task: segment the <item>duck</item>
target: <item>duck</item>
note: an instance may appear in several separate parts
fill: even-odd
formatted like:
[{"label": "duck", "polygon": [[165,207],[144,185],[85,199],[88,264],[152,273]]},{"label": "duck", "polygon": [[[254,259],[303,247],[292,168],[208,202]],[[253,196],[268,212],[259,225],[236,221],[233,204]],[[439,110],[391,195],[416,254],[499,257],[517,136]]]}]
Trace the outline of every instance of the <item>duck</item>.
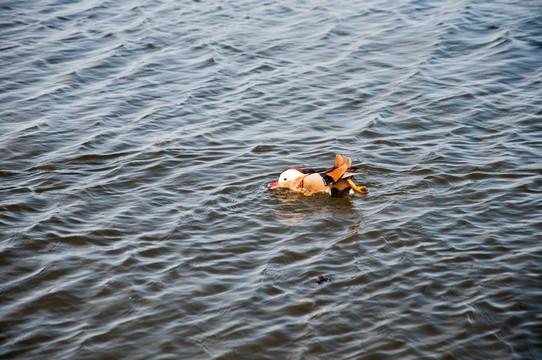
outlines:
[{"label": "duck", "polygon": [[333,167],[322,170],[311,170],[300,168],[289,168],[281,173],[278,180],[268,185],[272,189],[276,189],[285,188],[295,192],[299,192],[305,195],[311,195],[317,193],[326,193],[334,197],[345,197],[356,193],[363,194],[369,193],[365,186],[358,186],[353,182],[352,177],[357,174],[361,174],[365,172],[358,172],[356,168],[351,167],[352,160],[344,155],[336,154],[335,163]]}]

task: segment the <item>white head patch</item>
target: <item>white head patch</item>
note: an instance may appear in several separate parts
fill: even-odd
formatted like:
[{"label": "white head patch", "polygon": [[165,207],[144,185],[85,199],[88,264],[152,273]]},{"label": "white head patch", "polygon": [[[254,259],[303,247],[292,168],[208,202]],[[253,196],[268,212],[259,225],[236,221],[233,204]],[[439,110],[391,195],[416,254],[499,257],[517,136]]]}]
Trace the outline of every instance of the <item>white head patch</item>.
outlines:
[{"label": "white head patch", "polygon": [[296,169],[288,169],[281,173],[279,177],[279,185],[283,187],[287,186],[286,185],[286,182],[296,179],[304,175],[305,174]]}]

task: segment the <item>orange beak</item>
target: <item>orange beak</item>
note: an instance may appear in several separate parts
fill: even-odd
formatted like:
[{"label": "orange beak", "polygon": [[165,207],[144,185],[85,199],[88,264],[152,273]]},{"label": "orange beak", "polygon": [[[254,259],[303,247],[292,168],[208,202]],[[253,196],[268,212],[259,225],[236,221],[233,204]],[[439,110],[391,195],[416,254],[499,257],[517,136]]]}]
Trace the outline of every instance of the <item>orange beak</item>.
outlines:
[{"label": "orange beak", "polygon": [[282,186],[280,186],[278,181],[275,182],[270,184],[267,186],[273,189],[279,188]]}]

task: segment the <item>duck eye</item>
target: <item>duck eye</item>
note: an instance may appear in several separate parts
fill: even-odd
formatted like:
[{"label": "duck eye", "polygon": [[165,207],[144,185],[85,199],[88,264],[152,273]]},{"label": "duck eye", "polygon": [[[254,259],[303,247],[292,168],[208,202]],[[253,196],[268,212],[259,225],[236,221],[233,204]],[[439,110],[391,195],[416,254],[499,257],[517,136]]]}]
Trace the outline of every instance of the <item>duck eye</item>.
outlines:
[{"label": "duck eye", "polygon": [[287,180],[286,176],[284,179],[283,177],[283,181],[287,181]]}]

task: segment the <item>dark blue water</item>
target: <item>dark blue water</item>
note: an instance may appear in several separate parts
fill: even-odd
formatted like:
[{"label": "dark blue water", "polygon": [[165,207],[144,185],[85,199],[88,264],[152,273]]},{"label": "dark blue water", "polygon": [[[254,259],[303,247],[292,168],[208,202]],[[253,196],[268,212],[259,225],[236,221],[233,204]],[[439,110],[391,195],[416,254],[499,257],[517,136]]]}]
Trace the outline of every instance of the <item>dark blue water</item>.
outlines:
[{"label": "dark blue water", "polygon": [[[303,1],[299,2],[199,1],[2,1],[0,11],[0,359],[541,359],[542,355],[542,5],[539,1]],[[347,155],[366,174],[356,176],[356,183],[366,185],[370,193],[337,200],[324,195],[306,196],[266,188],[286,167],[331,167],[336,153]],[[319,275],[332,280],[318,284]]]}]

